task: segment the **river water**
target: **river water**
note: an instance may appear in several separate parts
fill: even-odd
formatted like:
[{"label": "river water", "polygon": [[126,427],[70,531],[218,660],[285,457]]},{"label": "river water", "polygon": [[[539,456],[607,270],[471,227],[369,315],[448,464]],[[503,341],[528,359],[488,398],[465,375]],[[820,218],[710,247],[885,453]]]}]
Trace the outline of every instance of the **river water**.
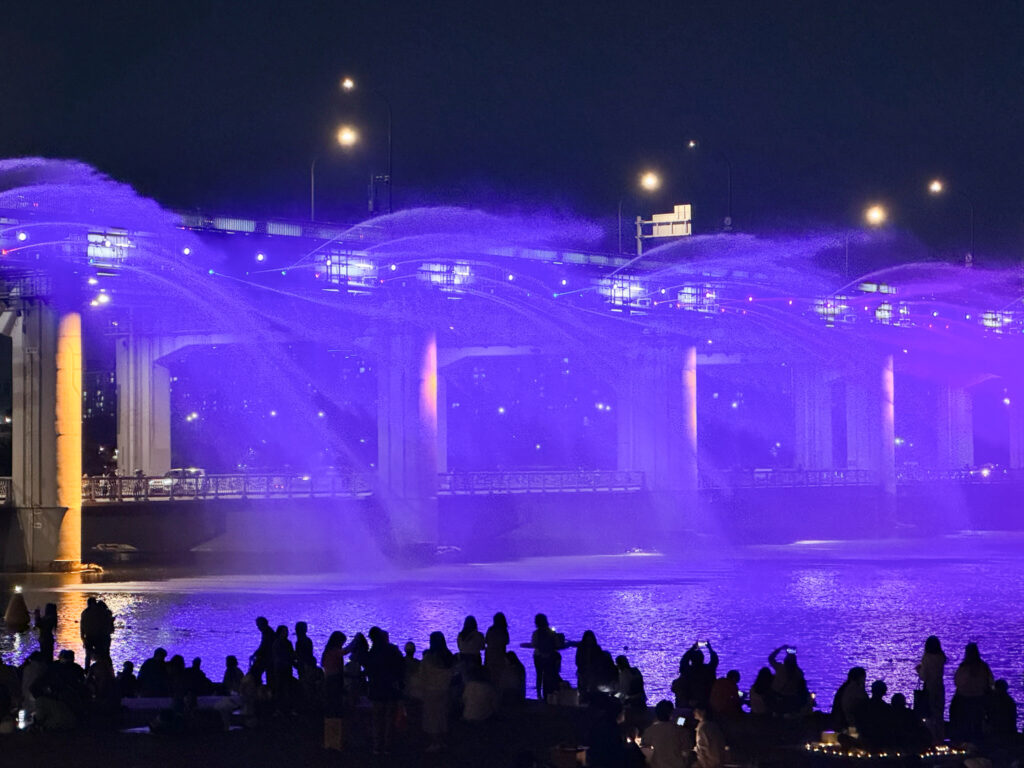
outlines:
[{"label": "river water", "polygon": [[[745,690],[772,649],[784,644],[795,645],[809,683],[826,707],[850,665],[866,666],[870,679],[885,678],[891,691],[910,694],[915,684],[914,668],[927,634],[938,634],[950,659],[950,678],[966,642],[976,640],[996,676],[1008,679],[1011,693],[1021,701],[1024,660],[1024,539],[994,534],[970,534],[923,541],[857,542],[803,542],[796,545],[721,551],[712,548],[681,561],[654,554],[534,559],[508,563],[447,565],[402,572],[383,568],[364,574],[203,574],[185,571],[109,571],[98,577],[36,575],[21,581],[30,608],[53,600],[59,604],[58,646],[81,652],[77,622],[89,594],[104,599],[118,618],[111,652],[116,665],[129,658],[140,664],[157,645],[190,659],[201,655],[210,677],[219,677],[227,653],[245,659],[258,643],[254,617],[265,614],[273,626],[307,620],[317,652],[334,628],[353,634],[376,624],[389,630],[394,643],[412,640],[422,650],[432,629],[444,630],[451,646],[466,614],[473,613],[485,630],[495,610],[507,614],[514,644],[529,640],[534,613],[544,611],[558,630],[575,639],[588,627],[613,654],[623,652],[642,670],[652,702],[667,695],[681,654],[694,640],[709,640],[721,655],[721,670],[739,669]],[[33,633],[2,634],[0,649],[9,660],[19,661],[38,645]],[[565,658],[564,672],[573,677],[572,655]],[[527,649],[520,652],[532,677]],[[14,582],[0,583],[7,595]]]}]

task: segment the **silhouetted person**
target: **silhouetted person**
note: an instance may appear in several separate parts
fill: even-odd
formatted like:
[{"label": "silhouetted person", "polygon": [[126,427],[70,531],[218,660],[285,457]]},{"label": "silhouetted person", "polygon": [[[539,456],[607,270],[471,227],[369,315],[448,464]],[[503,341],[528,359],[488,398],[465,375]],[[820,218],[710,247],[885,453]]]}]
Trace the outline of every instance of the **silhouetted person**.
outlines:
[{"label": "silhouetted person", "polygon": [[472,666],[466,672],[466,682],[462,693],[463,719],[468,722],[483,722],[489,720],[497,713],[499,704],[499,694],[496,688],[489,680],[482,667]]},{"label": "silhouetted person", "polygon": [[134,665],[132,661],[125,661],[120,672],[117,675],[117,681],[119,688],[121,698],[135,698],[138,694],[138,680],[134,673]]},{"label": "silhouetted person", "polygon": [[919,754],[926,749],[932,742],[930,730],[921,720],[919,716],[907,707],[906,697],[902,694],[896,693],[891,696],[891,704],[895,733],[895,747],[900,751],[913,754]]},{"label": "silhouetted person", "polygon": [[986,703],[987,716],[990,729],[993,735],[999,737],[1009,737],[1017,735],[1017,704],[1008,692],[1008,685],[1006,680],[1000,679],[995,681],[994,688]]},{"label": "silhouetted person", "polygon": [[166,664],[167,652],[164,648],[157,648],[151,658],[144,661],[139,670],[138,681],[139,696],[148,698],[169,696],[169,690]]},{"label": "silhouetted person", "polygon": [[102,635],[104,630],[105,620],[104,612],[99,606],[96,598],[90,596],[87,600],[87,604],[80,616],[80,635],[85,653],[84,665],[87,669],[91,661],[102,647],[103,641]]},{"label": "silhouetted person", "polygon": [[308,626],[306,622],[300,621],[295,624],[295,652],[296,664],[300,679],[306,679],[317,667],[312,640],[308,636]]},{"label": "silhouetted person", "polygon": [[499,612],[494,615],[492,622],[485,635],[484,665],[491,677],[492,681],[497,682],[505,665],[507,648],[510,641],[507,620],[503,613]]},{"label": "silhouetted person", "polygon": [[749,703],[750,713],[754,715],[770,715],[774,709],[774,694],[773,685],[774,677],[772,671],[769,667],[761,667],[749,692]]},{"label": "silhouetted person", "polygon": [[270,684],[273,697],[279,708],[286,709],[292,705],[292,691],[294,680],[292,673],[295,665],[295,652],[289,636],[287,625],[279,625],[276,631],[275,639],[272,648],[272,675]]},{"label": "silhouetted person", "polygon": [[696,767],[701,768],[721,768],[725,761],[725,753],[726,744],[724,734],[718,723],[713,720],[705,710],[697,708],[692,714],[698,723],[695,735],[695,741]]},{"label": "silhouetted person", "polygon": [[443,632],[435,631],[430,634],[429,647],[423,654],[419,675],[423,701],[423,712],[422,727],[429,740],[427,752],[436,752],[444,748],[445,736],[448,732],[453,670],[453,657],[447,646]]},{"label": "silhouetted person", "polygon": [[525,700],[526,694],[526,669],[514,651],[508,650],[506,654],[506,665],[502,671],[499,684],[499,688],[503,702],[521,702]]},{"label": "silhouetted person", "polygon": [[55,635],[58,624],[57,606],[53,603],[47,603],[42,614],[36,613],[35,624],[39,634],[39,649],[42,655],[49,661],[53,661],[55,646]]},{"label": "silhouetted person", "polygon": [[925,718],[935,741],[941,741],[944,734],[945,701],[946,695],[944,673],[947,657],[943,651],[939,640],[935,635],[927,637],[921,661],[916,665],[916,672],[923,685],[924,706],[922,710],[915,707],[915,713]]},{"label": "silhouetted person", "polygon": [[[775,696],[775,711],[779,714],[791,714],[801,711],[806,706],[809,696],[805,676],[798,664],[795,650],[784,645],[774,650],[769,657],[769,664],[774,671],[773,688]],[[781,664],[777,658],[778,654],[786,650],[786,654]]]},{"label": "silhouetted person", "polygon": [[190,693],[197,697],[210,695],[213,691],[213,684],[201,667],[201,657],[195,657],[186,672],[187,680],[187,685]]},{"label": "silhouetted person", "polygon": [[233,655],[228,655],[225,661],[225,670],[222,679],[221,686],[223,695],[239,694],[244,674],[240,668],[237,658]]},{"label": "silhouetted person", "polygon": [[647,697],[642,674],[637,667],[630,665],[626,655],[619,655],[615,661],[618,672],[618,681],[617,692],[626,709],[632,713],[637,713],[646,710]]},{"label": "silhouetted person", "polygon": [[366,656],[367,694],[371,704],[372,736],[374,754],[390,753],[396,716],[396,708],[402,697],[402,690],[404,675],[404,663],[402,655],[398,648],[390,642],[387,632],[378,627],[374,627],[368,632],[372,645]]},{"label": "silhouetted person", "polygon": [[962,741],[978,742],[982,738],[985,715],[985,704],[986,698],[993,688],[993,676],[988,664],[981,659],[977,644],[972,642],[965,647],[964,659],[958,667],[954,677],[955,693],[950,706],[950,731],[953,738]]},{"label": "silhouetted person", "polygon": [[558,650],[564,647],[564,637],[560,635],[551,627],[545,614],[539,612],[535,617],[535,630],[532,635],[530,643],[524,645],[533,649],[533,655],[536,677],[537,695],[539,699],[546,699],[549,695],[558,691],[560,682],[560,666],[561,658]]},{"label": "silhouetted person", "polygon": [[730,670],[725,677],[717,679],[713,684],[709,700],[709,708],[714,718],[719,721],[736,719],[742,715],[742,702],[739,690],[740,674],[737,670]]},{"label": "silhouetted person", "polygon": [[717,654],[708,642],[709,658],[706,662],[699,643],[695,642],[680,659],[679,676],[672,684],[672,690],[676,698],[676,706],[695,708],[707,708],[712,686],[716,678],[719,659]]},{"label": "silhouetted person", "polygon": [[479,631],[477,622],[474,616],[469,615],[465,618],[463,627],[457,637],[457,645],[462,663],[468,665],[481,665],[481,656],[486,644],[485,636]]},{"label": "silhouetted person", "polygon": [[115,630],[115,626],[114,617],[112,612],[104,601],[101,600],[96,603],[100,617],[99,626],[99,634],[97,640],[97,652],[109,658],[112,641],[112,636]]},{"label": "silhouetted person", "polygon": [[599,667],[602,650],[593,631],[588,629],[583,634],[576,646],[575,657],[577,680],[577,688],[582,699],[596,689],[596,673]]},{"label": "silhouetted person", "polygon": [[345,649],[350,658],[344,666],[344,680],[345,690],[348,702],[352,706],[356,706],[366,692],[365,663],[369,648],[368,641],[362,633],[356,633],[351,642]]},{"label": "silhouetted person", "polygon": [[897,736],[896,720],[891,707],[883,698],[887,691],[887,686],[884,681],[877,680],[872,683],[870,698],[859,706],[855,719],[859,740],[868,750],[878,752],[889,750],[896,746]]},{"label": "silhouetted person", "polygon": [[678,725],[673,719],[673,702],[662,699],[655,707],[655,720],[642,734],[641,745],[653,749],[649,761],[650,768],[685,768],[689,762],[688,758],[695,745],[694,732],[686,727]]},{"label": "silhouetted person", "polygon": [[832,705],[831,716],[833,729],[838,732],[857,726],[856,718],[858,709],[868,700],[866,688],[866,671],[863,667],[855,666],[849,670],[847,678],[836,692]]},{"label": "silhouetted person", "polygon": [[265,617],[260,616],[255,619],[260,636],[260,643],[250,658],[250,672],[254,673],[258,678],[262,679],[263,674],[270,671],[273,663],[273,648],[275,640],[275,634],[268,621]]},{"label": "silhouetted person", "polygon": [[417,676],[421,661],[415,657],[416,647],[413,642],[409,641],[405,643],[403,650],[403,689],[404,695],[408,698],[420,698]]},{"label": "silhouetted person", "polygon": [[589,723],[586,732],[585,742],[588,746],[586,753],[586,765],[596,768],[623,768],[626,758],[625,741],[620,727],[623,717],[622,706],[618,700],[607,694],[600,692],[591,696],[587,711]]}]

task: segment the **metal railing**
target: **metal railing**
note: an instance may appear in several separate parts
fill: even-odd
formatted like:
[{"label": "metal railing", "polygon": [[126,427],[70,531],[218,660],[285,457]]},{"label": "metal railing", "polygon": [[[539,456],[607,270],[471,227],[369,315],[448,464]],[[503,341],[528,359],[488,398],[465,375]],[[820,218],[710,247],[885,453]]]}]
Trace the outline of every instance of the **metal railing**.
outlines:
[{"label": "metal railing", "polygon": [[372,476],[360,474],[319,476],[275,474],[241,474],[237,475],[208,475],[201,477],[169,478],[163,477],[95,477],[83,478],[83,503],[97,503],[211,499],[245,499],[357,497],[370,495],[372,488]]},{"label": "metal railing", "polygon": [[753,469],[729,470],[714,474],[700,474],[700,488],[800,487],[857,486],[878,483],[877,473],[869,470],[855,469],[830,469],[822,470],[778,469]]},{"label": "metal railing", "polygon": [[897,482],[902,484],[960,483],[981,484],[1024,483],[1024,469],[1016,469],[984,466],[970,469],[950,470],[941,470],[916,467],[904,467],[897,470]]},{"label": "metal railing", "polygon": [[514,471],[448,473],[439,475],[438,495],[480,495],[564,492],[638,491],[644,489],[644,473],[640,471],[606,470],[571,470],[567,471],[525,470]]},{"label": "metal railing", "polygon": [[12,478],[8,477],[0,477],[0,505],[5,505],[13,503]]}]

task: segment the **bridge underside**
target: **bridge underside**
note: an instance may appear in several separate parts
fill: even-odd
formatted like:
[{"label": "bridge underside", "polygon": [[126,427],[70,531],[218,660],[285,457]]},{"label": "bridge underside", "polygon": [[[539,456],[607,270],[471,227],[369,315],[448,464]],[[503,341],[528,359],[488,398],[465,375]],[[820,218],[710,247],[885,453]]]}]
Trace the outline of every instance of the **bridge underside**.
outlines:
[{"label": "bridge underside", "polygon": [[[660,507],[685,503],[682,498],[666,499],[648,491],[598,491],[586,493],[455,495],[439,497],[439,535],[441,558],[481,561],[545,555],[619,553],[635,549],[685,555],[710,546],[755,542],[777,544],[809,539],[830,540],[936,536],[964,530],[1024,530],[1024,520],[1009,519],[996,511],[1012,508],[1024,490],[1024,483],[941,483],[900,485],[894,504],[885,504],[885,493],[876,485],[720,488],[701,490],[698,503],[685,513],[679,531],[667,537],[658,520]],[[173,562],[200,556],[229,567],[235,562],[270,563],[276,569],[349,569],[375,564],[429,561],[434,554],[400,548],[387,513],[372,496],[352,498],[240,499],[124,503],[86,506],[83,523],[84,552],[91,561],[145,559]]]}]

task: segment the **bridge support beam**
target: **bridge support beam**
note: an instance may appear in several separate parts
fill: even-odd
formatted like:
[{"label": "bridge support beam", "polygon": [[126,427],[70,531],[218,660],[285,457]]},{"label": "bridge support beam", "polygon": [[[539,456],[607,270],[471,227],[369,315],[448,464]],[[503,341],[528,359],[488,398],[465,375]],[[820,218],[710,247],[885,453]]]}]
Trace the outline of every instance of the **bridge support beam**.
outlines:
[{"label": "bridge support beam", "polygon": [[403,549],[423,548],[436,544],[438,536],[437,484],[438,462],[438,380],[436,335],[431,331],[409,331],[404,329],[382,340],[383,353],[378,366],[378,461],[381,498],[389,513],[397,543]]},{"label": "bridge support beam", "polygon": [[[37,300],[25,300],[8,316],[12,342],[12,487],[14,505],[8,517],[1,562],[6,570],[44,570],[77,564],[81,557],[81,431],[81,340],[79,315],[72,313],[62,316],[56,308]],[[73,507],[65,525],[65,504]],[[79,491],[69,486],[72,477]]]},{"label": "bridge support beam", "polygon": [[831,382],[826,373],[817,367],[809,365],[797,365],[793,371],[793,386],[795,421],[794,460],[797,467],[807,470],[829,469],[834,468],[832,418],[833,403]]},{"label": "bridge support beam", "polygon": [[1024,386],[1017,385],[1009,390],[1010,405],[1008,406],[1009,414],[1009,467],[1013,469],[1024,469]]},{"label": "bridge support beam", "polygon": [[936,394],[936,416],[934,421],[936,434],[936,467],[940,469],[958,470],[973,466],[974,462],[973,413],[973,404],[970,392],[965,388],[953,386],[943,382],[938,384]]},{"label": "bridge support beam", "polygon": [[656,533],[680,532],[697,499],[698,472],[697,461],[697,359],[695,347],[655,344],[636,349],[624,362],[624,370],[617,383],[617,463],[620,470],[644,471],[646,485],[655,504]]},{"label": "bridge support beam", "polygon": [[878,362],[848,379],[846,385],[847,464],[849,468],[870,470],[875,473],[884,492],[894,498],[896,489],[894,413],[894,379],[892,355],[886,355]]},{"label": "bridge support beam", "polygon": [[156,361],[173,351],[172,342],[160,337],[130,335],[116,340],[116,371],[118,418],[118,468],[121,475],[129,475],[138,470],[149,476],[161,475],[171,468],[170,387],[170,374],[168,369]]}]

